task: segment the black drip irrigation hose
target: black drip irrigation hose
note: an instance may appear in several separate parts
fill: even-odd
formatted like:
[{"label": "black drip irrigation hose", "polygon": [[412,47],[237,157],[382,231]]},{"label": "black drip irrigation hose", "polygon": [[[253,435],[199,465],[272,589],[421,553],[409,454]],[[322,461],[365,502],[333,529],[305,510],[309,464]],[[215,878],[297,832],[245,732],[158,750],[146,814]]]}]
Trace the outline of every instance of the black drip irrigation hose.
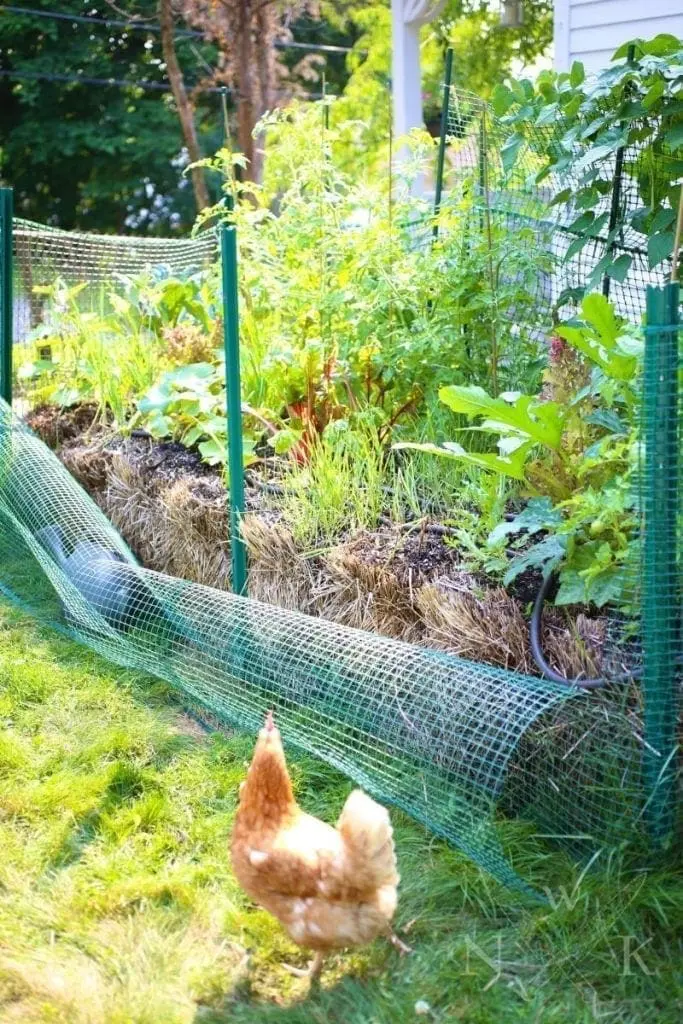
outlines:
[{"label": "black drip irrigation hose", "polygon": [[569,679],[556,672],[548,663],[543,652],[541,635],[542,631],[542,618],[545,601],[556,578],[553,573],[549,573],[542,583],[535,600],[530,627],[530,641],[532,655],[535,663],[545,678],[565,686],[581,688],[587,690],[600,689],[611,683],[629,682],[635,679],[640,675],[639,671],[628,672],[609,678],[601,677],[590,679]]}]

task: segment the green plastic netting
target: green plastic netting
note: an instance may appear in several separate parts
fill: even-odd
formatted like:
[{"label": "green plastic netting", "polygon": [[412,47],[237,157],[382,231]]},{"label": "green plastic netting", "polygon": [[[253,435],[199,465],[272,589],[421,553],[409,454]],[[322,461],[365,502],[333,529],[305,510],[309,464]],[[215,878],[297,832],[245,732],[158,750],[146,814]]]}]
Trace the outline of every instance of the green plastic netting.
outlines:
[{"label": "green plastic netting", "polygon": [[[613,650],[602,670],[619,681],[601,691],[582,692],[343,627],[142,569],[107,520],[52,453],[0,401],[0,590],[34,615],[118,663],[155,674],[224,722],[255,732],[267,708],[275,707],[285,739],[339,768],[376,797],[401,808],[456,845],[503,882],[531,895],[533,890],[506,859],[497,826],[501,812],[523,818],[585,857],[602,846],[668,836],[676,822],[682,650],[681,371],[679,335],[673,325],[678,300],[668,300],[670,309],[652,306],[644,378],[638,505],[642,522],[639,566],[634,567],[634,612],[629,622],[613,619]],[[519,153],[512,172],[504,170],[500,153],[507,132],[482,102],[452,91],[449,172],[478,185],[469,224],[471,244],[486,243],[492,229],[518,233],[540,261],[536,296],[525,304],[526,326],[545,339],[568,288],[583,286],[604,253],[605,239],[592,239],[573,260],[565,261],[572,211],[547,208],[549,193],[534,184],[539,163],[534,147],[549,144],[541,135]],[[51,318],[50,301],[35,286],[87,283],[78,303],[98,310],[125,278],[144,273],[184,276],[216,261],[215,235],[187,241],[106,238],[56,231],[18,220],[15,225],[15,337],[19,343]],[[609,286],[618,310],[633,319],[645,311],[645,284],[653,281],[637,239],[620,237],[616,242],[633,256],[629,276]],[[624,181],[622,203],[632,202],[629,181]]]},{"label": "green plastic netting", "polygon": [[0,407],[0,578],[5,595],[115,662],[156,674],[227,723],[256,731],[267,708],[275,707],[285,738],[342,770],[376,797],[400,807],[461,848],[503,882],[529,894],[532,890],[505,859],[496,830],[497,805],[533,820],[544,834],[564,835],[590,849],[616,835],[631,836],[642,818],[640,745],[634,738],[626,695],[608,702],[533,678],[497,670],[154,573],[140,567],[103,515],[56,458],[3,403]]},{"label": "green plastic netting", "polygon": [[680,292],[677,283],[662,289],[648,289],[642,398],[639,497],[641,513],[641,541],[639,579],[641,597],[642,689],[644,708],[643,735],[645,741],[643,754],[645,807],[651,837],[662,842],[683,823],[678,819],[682,805],[680,786],[683,781],[680,758],[683,735],[683,512],[683,334],[680,329]]},{"label": "green plastic netting", "polygon": [[58,279],[68,286],[87,285],[78,297],[79,309],[106,312],[108,308],[108,292],[121,289],[122,282],[144,274],[153,274],[162,268],[167,274],[186,276],[215,262],[218,254],[217,232],[209,229],[193,239],[101,235],[50,228],[21,218],[15,218],[13,228],[14,305],[14,340],[22,343],[39,326],[49,322],[51,311],[50,296],[45,293]]},{"label": "green plastic netting", "polygon": [[[544,253],[550,266],[538,275],[535,292],[538,322],[550,325],[555,315],[569,313],[589,284],[589,289],[604,290],[620,314],[636,322],[645,311],[645,287],[662,284],[671,277],[671,258],[664,259],[654,271],[648,266],[647,237],[631,228],[629,214],[643,207],[643,181],[653,174],[675,181],[678,165],[673,156],[659,153],[657,166],[645,165],[646,156],[635,143],[624,148],[619,157],[613,152],[592,160],[589,169],[607,188],[595,211],[595,221],[580,227],[582,210],[576,199],[585,183],[580,151],[575,160],[537,180],[548,154],[559,149],[559,141],[571,124],[558,119],[551,124],[516,126],[514,131],[481,99],[453,86],[449,87],[445,123],[445,190],[458,179],[469,178],[473,185],[473,211],[470,230],[474,239],[496,229],[525,235],[525,243]],[[601,265],[624,256],[630,258],[626,273],[606,279],[600,272]],[[551,205],[552,198],[561,194],[564,200]],[[609,229],[610,214],[617,229]],[[597,232],[591,224],[604,224]]]}]

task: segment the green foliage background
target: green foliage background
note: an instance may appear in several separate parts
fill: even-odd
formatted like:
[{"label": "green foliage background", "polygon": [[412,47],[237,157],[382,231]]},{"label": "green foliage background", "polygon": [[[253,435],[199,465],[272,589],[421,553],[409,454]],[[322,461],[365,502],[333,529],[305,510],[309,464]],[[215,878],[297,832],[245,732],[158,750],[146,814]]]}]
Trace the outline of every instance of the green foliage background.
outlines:
[{"label": "green foliage background", "polygon": [[[0,76],[0,181],[15,187],[17,214],[42,222],[79,230],[168,234],[170,230],[188,231],[196,213],[191,188],[182,174],[182,136],[172,97],[169,92]],[[353,46],[350,55],[331,55],[316,63],[318,77],[324,71],[331,93],[341,95],[338,121],[355,122],[347,134],[346,166],[360,172],[368,168],[385,168],[391,111],[390,79],[391,33],[389,0],[377,3],[323,3],[319,21],[306,16],[292,23],[292,34],[298,41]],[[165,83],[158,34],[4,12],[0,18],[0,71],[32,75],[57,75]],[[524,65],[547,48],[553,27],[549,0],[532,0],[525,4],[525,26],[517,30],[501,30],[493,4],[449,0],[440,19],[423,31],[424,108],[429,116],[438,102],[446,46],[456,47],[455,82],[487,96],[520,59]],[[206,155],[215,151],[223,140],[219,97],[213,92],[196,95],[196,119],[200,145]],[[64,0],[58,12],[120,19],[125,11],[152,24],[157,20],[154,0],[122,1],[114,11],[105,3],[84,8],[80,0]],[[195,39],[178,39],[177,52],[189,88],[203,78],[217,56],[213,47]],[[282,63],[291,70],[301,58],[301,51],[286,51]],[[57,9],[51,0],[35,0],[31,8],[50,12]],[[315,92],[321,85],[314,77],[303,86]]]}]

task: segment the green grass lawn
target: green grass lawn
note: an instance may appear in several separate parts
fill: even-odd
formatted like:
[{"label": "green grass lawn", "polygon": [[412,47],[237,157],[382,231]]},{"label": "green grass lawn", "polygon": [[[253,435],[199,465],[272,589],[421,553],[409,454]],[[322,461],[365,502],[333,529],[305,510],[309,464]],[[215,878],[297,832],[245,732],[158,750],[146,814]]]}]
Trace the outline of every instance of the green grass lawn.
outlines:
[{"label": "green grass lawn", "polygon": [[[328,960],[321,991],[309,996],[307,983],[288,976],[281,962],[305,963],[306,955],[291,945],[276,923],[241,895],[228,864],[228,842],[238,787],[251,753],[253,737],[203,732],[160,683],[116,668],[35,624],[0,599],[0,1021],[51,1024],[172,1024],[239,1022],[373,1024],[416,1021],[515,1022],[674,1022],[682,1016],[683,878],[668,866],[644,871],[620,855],[604,852],[587,871],[535,838],[529,828],[513,822],[505,827],[506,848],[518,868],[552,896],[549,906],[530,910],[464,858],[400,814],[393,813],[402,881],[397,928],[415,952],[403,960],[385,942]],[[334,821],[351,786],[317,761],[292,753],[290,759],[299,798],[308,811]]]}]

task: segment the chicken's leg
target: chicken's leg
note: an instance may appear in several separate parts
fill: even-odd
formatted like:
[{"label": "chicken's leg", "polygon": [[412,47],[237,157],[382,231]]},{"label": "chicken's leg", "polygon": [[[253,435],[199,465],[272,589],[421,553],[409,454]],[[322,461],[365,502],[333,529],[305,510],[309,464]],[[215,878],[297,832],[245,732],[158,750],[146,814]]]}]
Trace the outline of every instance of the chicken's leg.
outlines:
[{"label": "chicken's leg", "polygon": [[388,935],[389,940],[396,950],[402,955],[406,955],[412,953],[413,951],[411,947],[404,943],[400,939],[396,934],[390,931]]},{"label": "chicken's leg", "polygon": [[296,977],[303,978],[309,978],[313,984],[319,980],[322,969],[324,958],[323,953],[317,952],[309,967],[305,969],[297,968],[291,965],[282,963],[282,966],[286,971]]}]

